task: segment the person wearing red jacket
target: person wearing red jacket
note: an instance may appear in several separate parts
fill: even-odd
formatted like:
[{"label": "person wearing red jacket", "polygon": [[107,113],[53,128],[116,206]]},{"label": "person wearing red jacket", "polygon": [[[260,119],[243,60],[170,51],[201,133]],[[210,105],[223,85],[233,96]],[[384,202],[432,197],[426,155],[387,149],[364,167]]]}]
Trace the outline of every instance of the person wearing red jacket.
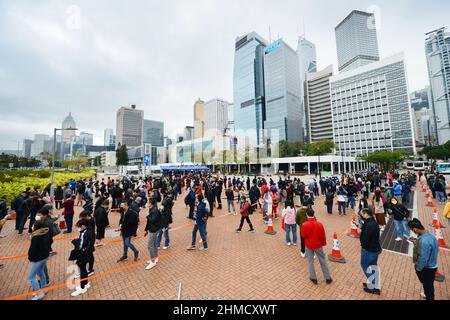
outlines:
[{"label": "person wearing red jacket", "polygon": [[308,220],[302,224],[301,233],[301,237],[305,238],[306,254],[309,261],[309,267],[310,279],[313,283],[317,285],[318,283],[317,277],[314,266],[314,259],[315,255],[317,255],[323,274],[327,284],[331,284],[333,280],[331,278],[323,247],[326,246],[326,237],[324,228],[322,223],[318,222],[314,215],[314,210],[310,207],[307,212]]}]

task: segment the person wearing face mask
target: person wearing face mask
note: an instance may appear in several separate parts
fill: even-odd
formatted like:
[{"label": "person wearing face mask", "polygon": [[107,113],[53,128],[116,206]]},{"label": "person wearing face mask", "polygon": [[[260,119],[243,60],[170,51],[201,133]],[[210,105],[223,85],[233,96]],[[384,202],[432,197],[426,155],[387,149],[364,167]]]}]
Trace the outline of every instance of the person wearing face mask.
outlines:
[{"label": "person wearing face mask", "polygon": [[360,237],[361,251],[361,256],[360,263],[367,280],[363,285],[363,289],[366,293],[381,295],[380,286],[380,282],[378,268],[378,258],[382,250],[380,243],[380,228],[374,217],[374,212],[370,209],[362,209],[361,216],[363,224]]},{"label": "person wearing face mask", "polygon": [[[45,270],[46,262],[48,259],[50,254],[49,245],[48,247],[49,238],[51,237],[50,230],[40,218],[35,223],[33,227],[33,231],[31,237],[31,243],[28,252],[28,259],[32,264],[32,266],[28,276],[28,280],[29,280],[32,286],[34,291],[42,290],[47,285],[42,285],[47,283],[47,278]],[[39,293],[33,294],[32,300],[41,300],[45,295],[44,291]],[[40,281],[35,278],[39,275]]]},{"label": "person wearing face mask", "polygon": [[438,257],[439,245],[436,237],[426,230],[422,224],[418,219],[414,218],[413,220],[408,222],[408,226],[418,237],[414,244],[413,255],[413,262],[415,266],[415,270],[419,280],[423,286],[424,291],[420,295],[427,300],[435,300],[435,293],[434,286],[435,276],[438,266]]},{"label": "person wearing face mask", "polygon": [[80,233],[78,246],[77,248],[79,252],[76,261],[76,263],[79,268],[80,272],[80,285],[71,295],[72,297],[76,297],[85,293],[91,287],[88,281],[88,275],[87,266],[88,262],[92,260],[92,256],[95,249],[94,246],[95,239],[93,230],[89,227],[89,222],[86,220],[81,220],[76,223],[77,231]]}]

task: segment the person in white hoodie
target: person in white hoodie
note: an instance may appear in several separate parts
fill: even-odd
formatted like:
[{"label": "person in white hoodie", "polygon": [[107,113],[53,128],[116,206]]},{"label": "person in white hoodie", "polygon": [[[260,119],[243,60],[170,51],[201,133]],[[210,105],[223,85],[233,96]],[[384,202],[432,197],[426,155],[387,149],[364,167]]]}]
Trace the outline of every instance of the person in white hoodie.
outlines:
[{"label": "person in white hoodie", "polygon": [[295,247],[297,244],[297,231],[296,216],[296,212],[294,208],[294,205],[292,201],[288,199],[285,203],[285,209],[283,209],[282,213],[282,217],[284,220],[285,227],[286,231],[286,242],[289,247],[291,244],[291,240],[290,236],[291,230],[293,235],[292,243],[293,243]]}]

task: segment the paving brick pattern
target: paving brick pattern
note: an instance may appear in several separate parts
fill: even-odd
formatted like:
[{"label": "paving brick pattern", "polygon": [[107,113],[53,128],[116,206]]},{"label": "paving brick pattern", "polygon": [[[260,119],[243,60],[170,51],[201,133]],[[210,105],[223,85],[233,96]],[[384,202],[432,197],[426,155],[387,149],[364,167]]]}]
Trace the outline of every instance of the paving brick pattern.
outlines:
[{"label": "paving brick pattern", "polygon": [[[172,227],[170,250],[160,250],[160,261],[157,267],[149,271],[144,270],[148,258],[147,239],[143,237],[144,222],[140,226],[137,239],[132,240],[141,253],[141,260],[136,263],[131,260],[121,263],[115,262],[122,254],[122,243],[119,237],[105,239],[113,242],[95,251],[96,277],[90,280],[92,288],[85,294],[74,299],[70,295],[71,291],[64,284],[68,277],[67,268],[72,262],[66,261],[72,245],[65,235],[60,235],[54,243],[54,249],[59,253],[48,260],[51,284],[60,286],[49,291],[45,299],[51,300],[144,299],[177,299],[179,282],[183,285],[182,299],[213,297],[232,299],[304,300],[308,299],[355,300],[370,300],[374,299],[397,300],[420,299],[421,286],[415,274],[411,257],[385,251],[380,257],[382,295],[376,296],[362,292],[362,283],[366,280],[359,264],[360,254],[360,241],[343,235],[350,227],[351,214],[340,218],[335,205],[333,216],[328,216],[322,200],[316,201],[317,218],[324,223],[328,242],[326,253],[331,253],[333,231],[338,233],[342,253],[347,260],[346,264],[329,263],[331,274],[335,281],[330,285],[326,285],[317,260],[316,269],[319,279],[318,287],[309,281],[308,262],[300,257],[300,247],[286,246],[280,219],[274,221],[275,236],[263,234],[266,228],[258,212],[251,216],[257,233],[248,233],[245,225],[242,234],[235,233],[241,216],[228,215],[225,201],[223,210],[215,210],[216,217],[208,220],[208,242],[210,249],[205,252],[193,252],[185,250],[191,241],[192,223],[188,221],[182,194],[174,208],[174,223]],[[6,266],[0,270],[0,300],[33,291],[26,278],[31,265],[25,257],[0,261]],[[13,231],[14,222],[8,222],[3,230],[7,237],[0,240],[0,259],[27,253],[29,242],[28,235],[19,236]],[[418,192],[419,216],[427,226],[432,220],[433,208],[425,206],[426,202],[422,192]],[[450,252],[441,250],[439,257],[439,271],[450,277]],[[450,280],[440,283],[436,282],[436,299],[450,300]],[[118,226],[119,213],[109,213],[112,227]],[[443,233],[446,240],[450,242],[450,228],[445,228]],[[145,221],[148,208],[140,212],[141,221]],[[18,296],[17,299],[30,299],[32,296]],[[439,206],[441,220],[443,206]]]}]

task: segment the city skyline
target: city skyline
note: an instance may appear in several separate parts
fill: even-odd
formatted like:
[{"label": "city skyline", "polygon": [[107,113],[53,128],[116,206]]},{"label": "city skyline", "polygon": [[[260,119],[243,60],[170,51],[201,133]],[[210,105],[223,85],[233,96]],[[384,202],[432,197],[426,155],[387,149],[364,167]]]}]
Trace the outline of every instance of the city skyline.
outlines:
[{"label": "city skyline", "polygon": [[[80,10],[81,23],[78,30],[76,21],[67,21],[73,13],[69,1],[49,2],[39,4],[20,2],[0,4],[0,57],[0,78],[6,83],[0,90],[0,108],[5,116],[0,121],[0,149],[16,149],[18,142],[39,133],[49,134],[71,110],[79,126],[79,132],[86,131],[94,134],[94,144],[103,145],[103,129],[115,126],[115,112],[119,107],[134,104],[143,109],[147,117],[165,122],[166,136],[175,137],[178,128],[192,125],[192,105],[199,96],[206,98],[220,96],[233,103],[233,50],[236,37],[254,31],[269,41],[269,25],[272,41],[280,37],[289,45],[295,49],[299,36],[303,34],[303,17],[306,25],[306,38],[317,46],[318,71],[332,63],[337,73],[337,59],[334,29],[352,10],[370,11],[375,8],[381,59],[403,50],[406,56],[408,79],[411,92],[429,85],[424,45],[427,32],[448,25],[445,13],[450,7],[445,1],[432,1],[425,3],[402,1],[395,3],[381,1],[374,7],[371,1],[349,1],[344,4],[322,1],[313,4],[304,1],[262,2],[258,1],[236,2],[200,1],[194,5],[177,2],[169,4],[153,2],[140,2],[131,8],[114,1],[92,3],[85,1],[75,3]],[[174,111],[179,116],[175,119],[170,116]],[[144,13],[147,19],[139,19]],[[5,112],[14,109],[14,114]],[[118,11],[122,19],[117,19]]]}]

